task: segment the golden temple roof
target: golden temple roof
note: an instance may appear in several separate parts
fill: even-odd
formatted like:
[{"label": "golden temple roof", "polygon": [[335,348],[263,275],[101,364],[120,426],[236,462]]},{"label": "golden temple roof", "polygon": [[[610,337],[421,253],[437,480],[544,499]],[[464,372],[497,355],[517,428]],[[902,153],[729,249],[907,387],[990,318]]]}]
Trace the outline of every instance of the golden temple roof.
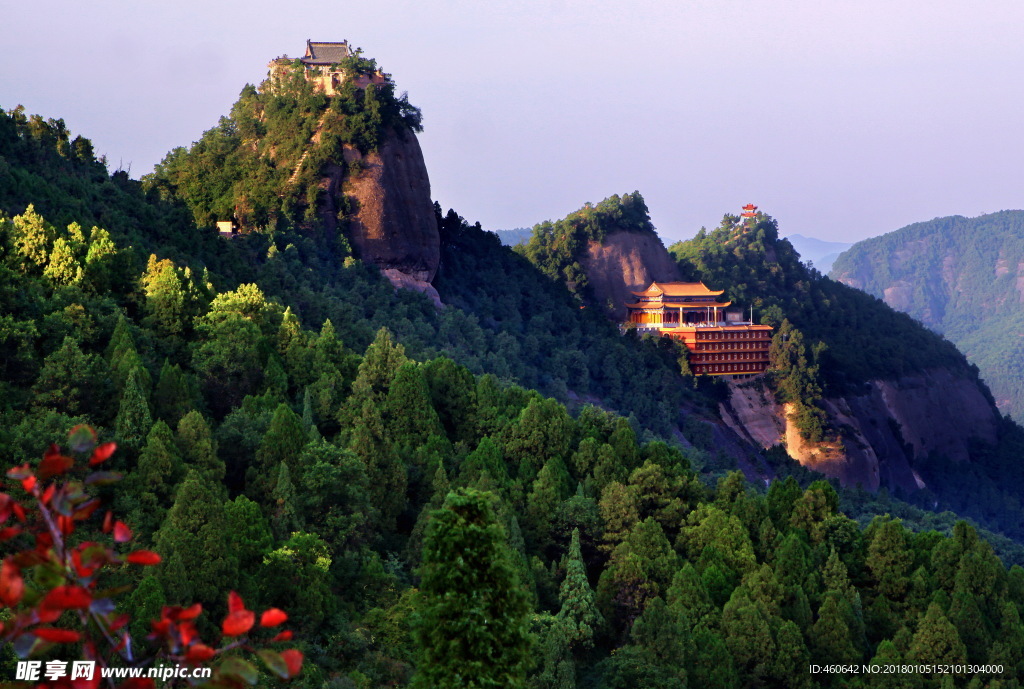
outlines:
[{"label": "golden temple roof", "polygon": [[652,282],[648,288],[641,292],[631,292],[637,296],[657,296],[661,295],[672,296],[717,296],[723,294],[724,290],[713,291],[701,282],[690,283],[684,282]]},{"label": "golden temple roof", "polygon": [[627,309],[658,309],[665,308],[669,309],[688,308],[721,308],[730,306],[733,302],[672,302],[666,303],[659,301],[653,301],[649,302],[639,302],[625,305]]}]

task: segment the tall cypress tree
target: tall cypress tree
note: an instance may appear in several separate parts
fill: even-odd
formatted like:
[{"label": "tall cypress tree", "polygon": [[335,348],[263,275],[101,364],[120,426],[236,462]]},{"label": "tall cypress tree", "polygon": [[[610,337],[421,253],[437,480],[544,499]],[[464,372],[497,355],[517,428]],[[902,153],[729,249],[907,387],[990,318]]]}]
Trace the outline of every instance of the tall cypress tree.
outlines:
[{"label": "tall cypress tree", "polygon": [[516,689],[524,686],[525,665],[530,646],[526,625],[529,609],[519,581],[512,568],[505,535],[492,509],[490,495],[470,489],[449,494],[442,509],[434,511],[427,530],[421,570],[421,613],[415,636],[419,650],[419,663],[412,685],[418,689]]},{"label": "tall cypress tree", "polygon": [[120,443],[130,449],[140,449],[153,423],[148,401],[142,383],[142,374],[139,368],[135,368],[129,373],[121,399],[118,413],[115,422],[116,434]]},{"label": "tall cypress tree", "polygon": [[581,550],[579,529],[574,528],[566,563],[566,575],[561,585],[559,598],[561,603],[558,619],[564,628],[567,641],[570,647],[578,651],[593,648],[595,634],[603,624],[603,618],[596,605],[594,592],[588,581]]}]

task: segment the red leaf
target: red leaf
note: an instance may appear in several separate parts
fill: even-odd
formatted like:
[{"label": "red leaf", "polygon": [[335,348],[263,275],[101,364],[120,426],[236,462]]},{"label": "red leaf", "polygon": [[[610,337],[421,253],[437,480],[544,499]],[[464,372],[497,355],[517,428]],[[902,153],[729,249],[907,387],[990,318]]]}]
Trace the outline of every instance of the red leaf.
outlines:
[{"label": "red leaf", "polygon": [[150,621],[152,632],[147,638],[150,639],[159,639],[168,636],[172,624],[171,620],[164,618],[165,619]]},{"label": "red leaf", "polygon": [[91,466],[95,466],[107,460],[113,454],[117,447],[116,443],[112,442],[108,442],[100,445],[94,450],[88,464]]},{"label": "red leaf", "polygon": [[21,533],[22,529],[20,526],[13,526],[0,529],[0,542],[7,541]]},{"label": "red leaf", "polygon": [[6,558],[0,566],[0,600],[6,607],[14,607],[21,599],[24,592],[24,582],[19,569],[11,562]]},{"label": "red leaf", "polygon": [[132,537],[132,532],[123,522],[117,521],[113,527],[114,539],[116,543],[124,543],[130,541]]},{"label": "red leaf", "polygon": [[228,601],[229,613],[232,613],[245,610],[244,603],[240,596],[235,591],[231,591],[229,594]]},{"label": "red leaf", "polygon": [[302,652],[296,649],[289,649],[281,652],[281,656],[287,665],[290,678],[298,675],[301,670],[304,658]]},{"label": "red leaf", "polygon": [[192,644],[195,640],[199,638],[198,633],[193,622],[189,621],[183,621],[178,626],[179,637],[183,645],[188,646]]},{"label": "red leaf", "polygon": [[79,641],[80,635],[77,631],[48,627],[43,628],[38,628],[31,631],[32,634],[46,641],[57,643],[73,643]]},{"label": "red leaf", "polygon": [[129,623],[131,619],[128,614],[121,614],[113,619],[108,625],[109,631],[114,632],[118,631]]},{"label": "red leaf", "polygon": [[111,533],[113,526],[113,512],[108,510],[105,515],[102,528],[103,533]]},{"label": "red leaf", "polygon": [[288,618],[287,614],[283,611],[277,608],[271,608],[262,613],[260,621],[260,626],[265,627],[272,627],[277,626],[285,622]]},{"label": "red leaf", "polygon": [[182,610],[178,615],[178,619],[183,620],[191,620],[196,618],[202,611],[202,606],[200,603],[196,603],[191,606]]},{"label": "red leaf", "polygon": [[240,610],[235,612],[231,612],[225,619],[222,625],[222,629],[225,636],[238,636],[247,633],[253,626],[255,622],[255,616],[254,612],[246,610]]},{"label": "red leaf", "polygon": [[39,623],[49,623],[54,622],[62,616],[64,612],[64,610],[53,608],[39,607],[34,610],[35,616],[35,621]]},{"label": "red leaf", "polygon": [[37,483],[37,478],[33,475],[25,478],[21,480],[21,484],[26,492],[31,493],[35,487]]},{"label": "red leaf", "polygon": [[65,609],[81,609],[88,608],[92,601],[92,597],[87,590],[79,586],[70,585],[54,587],[44,598],[41,604],[42,607],[64,610]]},{"label": "red leaf", "polygon": [[274,637],[270,641],[271,643],[280,641],[284,641],[291,640],[293,635],[292,631],[286,630],[281,632]]},{"label": "red leaf", "polygon": [[206,645],[201,643],[198,643],[191,646],[186,653],[186,659],[188,662],[196,664],[210,660],[215,654],[215,650]]},{"label": "red leaf", "polygon": [[161,561],[160,555],[152,551],[144,550],[138,550],[128,555],[126,559],[129,563],[147,566],[158,565]]},{"label": "red leaf", "polygon": [[52,454],[48,452],[44,457],[38,468],[39,476],[45,480],[51,477],[61,475],[65,473],[73,466],[74,462],[73,458],[58,453]]},{"label": "red leaf", "polygon": [[74,530],[74,521],[71,516],[57,515],[57,524],[59,529],[63,535],[70,535]]},{"label": "red leaf", "polygon": [[12,501],[11,508],[16,518],[20,522],[25,522],[26,518],[26,514],[24,509],[22,505],[16,501]]},{"label": "red leaf", "polygon": [[44,491],[42,495],[41,500],[44,505],[48,505],[54,494],[56,489],[56,484],[50,484]]}]

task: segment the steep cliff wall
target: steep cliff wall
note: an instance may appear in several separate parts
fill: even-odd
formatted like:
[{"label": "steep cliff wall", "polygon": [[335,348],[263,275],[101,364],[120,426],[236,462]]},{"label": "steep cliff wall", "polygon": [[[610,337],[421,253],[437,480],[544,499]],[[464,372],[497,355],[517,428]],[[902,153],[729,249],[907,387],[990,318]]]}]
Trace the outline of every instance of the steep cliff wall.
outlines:
[{"label": "steep cliff wall", "polygon": [[[327,198],[336,199],[339,191],[350,197],[357,210],[348,225],[348,235],[356,255],[364,261],[377,265],[395,286],[424,292],[440,304],[437,292],[430,284],[437,270],[440,254],[440,240],[431,198],[429,179],[419,144],[414,134],[407,132],[402,135],[392,132],[378,151],[363,156],[354,147],[346,146],[344,152],[345,162],[361,161],[362,171],[345,178],[342,186],[340,175],[328,173],[324,180]],[[330,222],[330,216],[337,213],[337,204],[329,202],[324,207],[324,222]]]},{"label": "steep cliff wall", "polygon": [[897,486],[910,491],[925,486],[913,468],[931,452],[942,453],[956,461],[966,461],[969,457],[969,443],[975,440],[993,444],[996,440],[997,411],[974,381],[943,370],[933,370],[893,380],[873,380],[863,394],[827,399],[824,406],[834,427],[840,429],[840,442],[812,444],[803,439],[789,418],[789,409],[775,402],[771,393],[756,382],[730,383],[731,399],[720,408],[723,420],[741,436],[762,447],[784,445],[789,455],[804,465],[851,486],[859,484],[872,491],[882,486]]},{"label": "steep cliff wall", "polygon": [[647,287],[653,281],[678,281],[680,277],[678,267],[656,234],[622,231],[615,231],[607,235],[602,242],[589,241],[581,264],[586,273],[595,297],[600,305],[611,304],[613,317],[617,320],[624,320],[626,315],[625,303],[634,299],[630,291],[639,291]]}]

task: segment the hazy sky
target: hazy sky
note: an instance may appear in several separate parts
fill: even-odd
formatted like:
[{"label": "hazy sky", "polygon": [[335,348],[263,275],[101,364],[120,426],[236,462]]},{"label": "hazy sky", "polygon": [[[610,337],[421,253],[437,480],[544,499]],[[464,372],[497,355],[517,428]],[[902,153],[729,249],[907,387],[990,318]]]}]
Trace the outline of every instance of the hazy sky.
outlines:
[{"label": "hazy sky", "polygon": [[190,144],[227,112],[244,84],[262,81],[273,56],[302,54],[306,40],[348,40],[376,59],[424,112],[423,146],[435,200],[490,230],[534,225],[615,193],[642,191],[663,239],[684,238],[751,201],[780,221],[782,231],[847,242],[946,214],[974,215],[1022,206],[1024,139],[1021,135],[1024,1],[961,2],[884,0],[664,1],[549,0],[368,0],[344,2],[75,1],[27,2],[0,0],[0,106],[64,118],[72,132],[89,137],[112,164],[141,177],[173,147]]}]

